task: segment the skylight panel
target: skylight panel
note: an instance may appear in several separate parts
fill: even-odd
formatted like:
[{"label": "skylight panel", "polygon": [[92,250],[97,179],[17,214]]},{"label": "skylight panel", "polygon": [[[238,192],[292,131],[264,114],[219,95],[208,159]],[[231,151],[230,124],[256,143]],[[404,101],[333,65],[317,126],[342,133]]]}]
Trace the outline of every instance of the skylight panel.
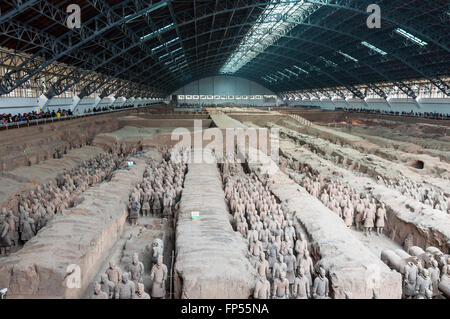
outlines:
[{"label": "skylight panel", "polygon": [[[278,40],[282,34],[285,34],[297,25],[297,23],[306,18],[311,13],[313,4],[304,1],[280,2],[273,0],[273,3],[267,6],[266,8],[241,42],[239,46],[222,67],[220,70],[220,74],[233,74],[236,72]],[[286,21],[290,18],[293,21]]]},{"label": "skylight panel", "polygon": [[160,49],[161,49],[165,46],[164,45],[160,45],[152,49],[152,53],[154,53]]},{"label": "skylight panel", "polygon": [[124,18],[128,20],[126,20],[125,23],[129,23],[137,19],[142,16],[146,15],[156,10],[164,7],[167,6],[167,2],[165,1],[153,6],[147,10],[145,12],[134,17],[132,16],[134,15],[129,15]]},{"label": "skylight panel", "polygon": [[151,37],[155,35],[163,33],[165,31],[175,25],[172,23],[162,28],[150,33],[146,35],[141,37],[140,39],[141,41],[145,41]]},{"label": "skylight panel", "polygon": [[309,72],[295,65],[292,66],[301,72],[307,74],[309,74]]},{"label": "skylight panel", "polygon": [[291,78],[280,71],[277,71],[279,74],[289,79]]},{"label": "skylight panel", "polygon": [[175,61],[179,61],[178,60],[186,57],[185,56],[184,54],[175,58]]},{"label": "skylight panel", "polygon": [[335,68],[338,66],[337,64],[321,56],[320,57],[322,60],[323,61],[328,65],[329,65]]},{"label": "skylight panel", "polygon": [[181,46],[180,48],[178,48],[170,52],[170,54],[173,54],[181,50],[182,50]]},{"label": "skylight panel", "polygon": [[152,49],[152,54],[154,53],[165,46],[167,46],[172,43],[180,39],[179,38],[179,37],[176,38],[171,40],[156,47]]},{"label": "skylight panel", "polygon": [[168,45],[180,39],[179,38],[178,36],[177,38],[175,38],[165,43],[165,45]]},{"label": "skylight panel", "polygon": [[359,60],[341,51],[338,51],[338,53],[347,58],[355,62],[359,62],[357,61]]},{"label": "skylight panel", "polygon": [[425,46],[429,44],[404,30],[400,28],[398,28],[394,30],[396,33],[408,39],[421,46]]},{"label": "skylight panel", "polygon": [[169,53],[167,53],[159,57],[160,60],[164,59],[164,58],[169,56]]},{"label": "skylight panel", "polygon": [[384,56],[388,54],[384,51],[380,49],[365,41],[364,41],[362,42],[361,43],[361,44],[378,53]]},{"label": "skylight panel", "polygon": [[298,76],[298,74],[297,74],[294,72],[293,72],[290,70],[286,68],[285,71],[295,76]]}]

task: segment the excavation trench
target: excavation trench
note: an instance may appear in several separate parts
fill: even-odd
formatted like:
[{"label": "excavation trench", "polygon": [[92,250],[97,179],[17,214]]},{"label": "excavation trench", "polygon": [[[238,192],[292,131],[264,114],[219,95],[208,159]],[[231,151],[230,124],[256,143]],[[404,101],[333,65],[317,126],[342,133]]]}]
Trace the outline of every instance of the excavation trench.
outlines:
[{"label": "excavation trench", "polygon": [[129,194],[137,180],[141,179],[145,169],[145,160],[137,157],[132,158],[137,164],[128,170],[120,170],[116,172],[109,182],[100,184],[90,188],[83,194],[84,200],[76,207],[68,210],[63,214],[54,218],[34,237],[19,251],[0,261],[0,286],[9,288],[8,293],[8,298],[26,298],[31,296],[41,298],[81,298],[85,292],[103,262],[108,256],[111,249],[121,236],[128,216],[128,200]]},{"label": "excavation trench", "polygon": [[[175,297],[184,299],[227,298],[245,299],[251,296],[256,277],[254,269],[249,262],[246,256],[247,249],[245,241],[238,233],[234,232],[229,221],[221,179],[216,164],[190,163],[188,167],[176,228],[176,256],[174,285]],[[198,212],[199,219],[192,218],[192,212]]]}]

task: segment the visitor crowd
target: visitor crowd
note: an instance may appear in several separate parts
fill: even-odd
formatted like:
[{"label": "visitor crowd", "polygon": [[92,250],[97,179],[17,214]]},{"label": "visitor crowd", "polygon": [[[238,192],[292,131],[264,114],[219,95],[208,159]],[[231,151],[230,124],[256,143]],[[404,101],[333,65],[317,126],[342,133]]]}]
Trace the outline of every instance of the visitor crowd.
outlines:
[{"label": "visitor crowd", "polygon": [[[38,112],[34,111],[26,113],[19,113],[14,115],[10,114],[0,114],[0,126],[9,124],[14,123],[25,123],[29,122],[33,120],[46,119],[57,118],[69,116],[74,116],[73,112],[69,109],[65,109],[61,110],[60,107],[57,111],[53,110],[42,111]],[[84,115],[89,114],[96,114],[94,113],[113,111],[124,109],[132,108],[135,106],[131,104],[130,105],[102,107],[95,107],[91,109],[85,109],[83,113]],[[151,106],[150,102],[144,106]]]},{"label": "visitor crowd", "polygon": [[390,111],[374,109],[350,108],[335,108],[338,110],[346,112],[361,113],[375,114],[392,115],[399,116],[418,117],[431,119],[444,120],[450,120],[450,114],[441,113],[433,112],[412,112],[414,111],[408,112]]}]

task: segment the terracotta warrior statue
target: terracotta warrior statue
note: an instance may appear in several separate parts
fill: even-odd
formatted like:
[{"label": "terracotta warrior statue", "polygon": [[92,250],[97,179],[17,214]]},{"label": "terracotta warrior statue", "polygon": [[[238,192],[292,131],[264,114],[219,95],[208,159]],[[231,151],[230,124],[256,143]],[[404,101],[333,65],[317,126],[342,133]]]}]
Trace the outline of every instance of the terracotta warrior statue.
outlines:
[{"label": "terracotta warrior statue", "polygon": [[377,235],[380,236],[383,232],[383,231],[385,224],[385,220],[387,220],[385,205],[383,202],[381,205],[382,206],[378,208],[376,215],[376,225]]},{"label": "terracotta warrior statue", "polygon": [[25,211],[23,220],[20,223],[21,241],[26,242],[35,236],[36,231],[35,228],[34,221],[33,219],[29,217],[28,212],[26,212]]},{"label": "terracotta warrior statue", "polygon": [[266,278],[269,276],[270,272],[269,264],[267,260],[265,259],[265,255],[263,251],[262,253],[261,251],[259,260],[256,264],[256,267],[257,271],[260,276],[264,276]]},{"label": "terracotta warrior statue", "polygon": [[110,260],[109,265],[109,267],[106,272],[107,275],[109,280],[112,281],[116,286],[121,280],[122,282],[122,272],[119,267],[116,266],[112,260]]},{"label": "terracotta warrior statue", "polygon": [[131,201],[129,208],[129,213],[130,213],[129,217],[132,225],[137,225],[137,220],[139,216],[140,207],[140,203],[138,201],[134,200]]},{"label": "terracotta warrior statue", "polygon": [[258,276],[258,280],[256,283],[253,295],[254,299],[269,299],[270,297],[270,284],[268,280],[266,279],[265,275],[260,275]]},{"label": "terracotta warrior statue", "polygon": [[284,272],[281,272],[279,278],[275,278],[273,286],[272,293],[273,299],[288,299],[289,297],[289,283]]},{"label": "terracotta warrior statue", "polygon": [[303,267],[299,268],[298,276],[295,280],[294,282],[293,291],[293,295],[298,299],[306,299],[310,298],[310,284],[308,279],[305,275],[305,271]]},{"label": "terracotta warrior statue", "polygon": [[143,198],[142,211],[142,215],[144,216],[148,216],[149,212],[150,212],[149,195],[146,193],[145,192]]},{"label": "terracotta warrior statue", "polygon": [[138,283],[137,286],[137,290],[133,298],[134,299],[151,299],[149,294],[144,291],[144,284],[142,283]]},{"label": "terracotta warrior statue", "polygon": [[131,279],[135,284],[136,285],[143,282],[144,268],[144,267],[143,263],[139,261],[137,252],[133,254],[132,262],[129,267],[129,271],[131,275]]},{"label": "terracotta warrior statue", "polygon": [[3,255],[9,255],[10,250],[12,243],[11,245],[10,233],[10,227],[6,219],[6,215],[0,215],[0,254]]},{"label": "terracotta warrior statue", "polygon": [[419,276],[418,276],[415,289],[416,297],[418,299],[431,299],[433,295],[433,287],[432,282],[429,276],[429,273],[427,269],[422,269]]},{"label": "terracotta warrior statue", "polygon": [[312,291],[312,295],[314,299],[329,299],[328,295],[329,293],[329,282],[327,277],[326,279],[326,272],[324,268],[320,267],[319,271],[319,275],[315,278],[313,287]]},{"label": "terracotta warrior statue", "polygon": [[290,285],[292,286],[294,284],[295,278],[296,261],[296,257],[293,254],[293,250],[289,248],[288,253],[285,257],[284,255],[284,262],[287,266],[286,274]]},{"label": "terracotta warrior statue", "polygon": [[437,261],[433,259],[431,262],[431,266],[428,269],[428,270],[433,287],[433,297],[439,295],[439,289],[438,289],[440,281],[440,270],[438,266],[438,262]]},{"label": "terracotta warrior statue", "polygon": [[273,267],[272,276],[275,280],[275,278],[280,278],[281,274],[281,273],[285,273],[285,277],[286,276],[287,266],[283,261],[283,255],[280,254],[278,257],[278,260],[274,263]]},{"label": "terracotta warrior statue", "polygon": [[416,265],[415,265],[413,261],[409,261],[405,266],[405,270],[403,282],[403,291],[406,298],[411,298],[415,296],[415,292],[417,281],[418,273],[418,269]]},{"label": "terracotta warrior statue", "polygon": [[163,256],[164,249],[164,245],[163,241],[159,238],[155,238],[157,239],[154,239],[151,245],[147,245],[146,248],[149,253],[151,253],[151,262],[153,263],[157,263],[157,260],[159,256]]},{"label": "terracotta warrior statue", "polygon": [[103,291],[108,295],[108,299],[113,299],[114,295],[115,284],[111,281],[108,278],[107,274],[106,273],[101,275],[101,282],[100,280],[101,290]]},{"label": "terracotta warrior statue", "polygon": [[364,222],[365,234],[367,237],[370,233],[371,235],[372,228],[374,227],[375,213],[372,207],[366,207],[363,217]]},{"label": "terracotta warrior statue", "polygon": [[153,203],[152,210],[152,214],[155,216],[160,216],[161,210],[161,204],[160,200],[159,195],[158,193],[155,193],[155,197]]},{"label": "terracotta warrior statue", "polygon": [[166,283],[168,273],[166,265],[163,264],[163,257],[159,256],[155,265],[153,265],[151,272],[152,288],[151,297],[154,298],[159,298],[157,299],[165,298],[166,291],[165,290],[165,281]]},{"label": "terracotta warrior statue", "polygon": [[10,227],[9,234],[11,241],[12,246],[17,246],[20,237],[19,234],[19,218],[14,215],[10,210],[6,215],[6,219]]},{"label": "terracotta warrior statue", "polygon": [[94,292],[91,298],[92,299],[108,299],[108,297],[107,293],[101,290],[101,286],[100,284],[96,282],[94,286]]},{"label": "terracotta warrior statue", "polygon": [[115,288],[115,299],[131,299],[134,297],[136,288],[133,282],[129,280],[129,274],[125,272],[122,276],[122,281],[117,284]]}]

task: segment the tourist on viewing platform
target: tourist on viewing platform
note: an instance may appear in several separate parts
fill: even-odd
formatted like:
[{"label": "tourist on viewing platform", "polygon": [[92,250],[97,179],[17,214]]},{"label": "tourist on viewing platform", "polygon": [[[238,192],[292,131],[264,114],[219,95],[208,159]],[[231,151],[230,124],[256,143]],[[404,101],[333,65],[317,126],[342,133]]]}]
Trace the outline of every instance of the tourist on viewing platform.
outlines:
[{"label": "tourist on viewing platform", "polygon": [[[0,127],[10,124],[21,124],[26,123],[30,124],[30,122],[35,120],[57,118],[71,116],[75,114],[69,109],[63,109],[59,108],[55,113],[55,110],[47,110],[45,113],[42,109],[38,112],[34,111],[27,113],[19,113],[15,115],[10,114],[3,113],[5,114],[0,113]],[[105,112],[119,110],[133,108],[133,105],[126,105],[122,106],[112,106],[100,108],[88,109],[84,109],[83,114],[95,113],[100,112]],[[77,109],[75,112],[77,116],[80,113]],[[151,104],[146,104],[147,107]]]},{"label": "tourist on viewing platform", "polygon": [[350,108],[338,108],[334,110],[340,111],[356,113],[376,114],[389,115],[397,116],[414,117],[418,117],[431,119],[442,120],[450,120],[450,114],[447,114],[435,112],[414,112],[412,111],[408,112],[402,111],[404,112],[395,111],[397,112],[375,109]]}]

